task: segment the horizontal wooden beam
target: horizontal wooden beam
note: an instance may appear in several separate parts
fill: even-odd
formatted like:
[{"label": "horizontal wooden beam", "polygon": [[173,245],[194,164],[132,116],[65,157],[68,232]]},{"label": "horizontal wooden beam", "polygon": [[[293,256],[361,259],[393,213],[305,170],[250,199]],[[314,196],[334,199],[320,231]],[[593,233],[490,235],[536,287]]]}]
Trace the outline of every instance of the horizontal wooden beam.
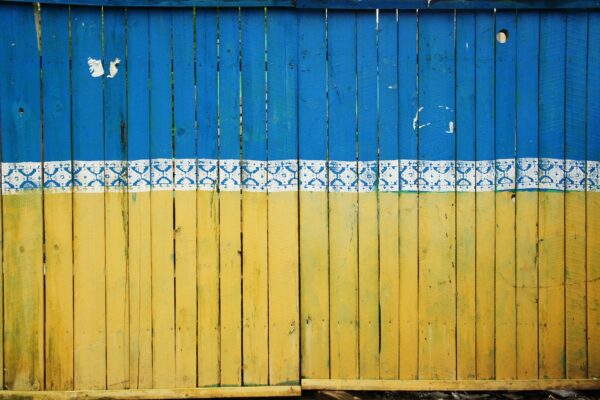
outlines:
[{"label": "horizontal wooden beam", "polygon": [[245,397],[249,398],[264,397],[280,397],[301,396],[301,386],[255,386],[253,387],[225,387],[177,389],[140,389],[118,390],[91,390],[69,391],[18,391],[8,390],[0,391],[0,399],[32,399],[49,400],[102,399],[175,399],[194,398],[198,399],[207,398],[240,398]]},{"label": "horizontal wooden beam", "polygon": [[528,380],[348,380],[326,379],[303,379],[301,384],[303,390],[349,390],[372,391],[477,391],[531,390],[556,390],[560,389],[579,390],[600,390],[600,380],[594,379],[550,379]]}]

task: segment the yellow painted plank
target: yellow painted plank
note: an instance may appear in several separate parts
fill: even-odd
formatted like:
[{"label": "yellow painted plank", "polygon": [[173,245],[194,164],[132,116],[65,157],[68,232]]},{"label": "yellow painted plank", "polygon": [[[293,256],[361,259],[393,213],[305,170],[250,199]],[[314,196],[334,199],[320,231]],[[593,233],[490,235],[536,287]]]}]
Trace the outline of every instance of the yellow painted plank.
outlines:
[{"label": "yellow painted plank", "polygon": [[300,272],[301,288],[300,295],[302,328],[301,333],[301,370],[303,377],[316,378],[329,378],[329,280],[328,259],[329,255],[328,228],[328,200],[326,192],[306,192],[302,191],[299,195],[300,201],[299,225],[300,233]]},{"label": "yellow painted plank", "polygon": [[418,257],[418,195],[414,193],[399,193],[399,221],[400,225],[399,234],[400,271],[399,316],[399,375],[400,379],[417,379],[418,375],[419,332],[418,321],[418,276],[419,272]]},{"label": "yellow painted plank", "polygon": [[516,261],[517,335],[517,379],[534,379],[538,377],[538,320],[537,316],[538,308],[538,282],[537,278],[538,270],[538,191],[533,192],[517,191],[516,196]]},{"label": "yellow painted plank", "polygon": [[152,294],[152,355],[153,359],[152,378],[154,388],[170,388],[175,387],[175,300],[174,267],[173,212],[173,191],[150,191],[151,256]]},{"label": "yellow painted plank", "polygon": [[205,191],[199,190],[197,194],[197,215],[198,221],[197,240],[198,314],[198,386],[215,386],[219,384],[220,378],[220,353],[219,349],[220,337],[219,311],[219,194],[215,191]]},{"label": "yellow painted plank", "polygon": [[587,239],[587,309],[588,329],[587,333],[588,353],[588,378],[600,378],[600,218],[597,217],[600,210],[600,192],[586,192],[587,202],[586,224],[587,234],[586,241]]},{"label": "yellow painted plank", "polygon": [[269,372],[268,325],[268,269],[267,258],[268,254],[267,239],[267,192],[242,192],[243,256],[243,356],[244,368],[243,381],[244,385],[263,385],[268,384]]},{"label": "yellow painted plank", "polygon": [[494,344],[495,338],[494,315],[495,311],[494,307],[495,293],[494,279],[495,237],[495,192],[478,192],[476,196],[476,322],[477,379],[492,379],[495,374]]},{"label": "yellow painted plank", "polygon": [[45,300],[46,325],[45,346],[46,355],[45,359],[46,381],[45,388],[49,390],[64,390],[73,389],[73,278],[72,193],[46,193],[44,195],[44,224],[46,255]]},{"label": "yellow painted plank", "polygon": [[175,267],[176,281],[175,319],[176,323],[175,340],[175,357],[176,387],[195,387],[197,381],[196,372],[197,351],[196,346],[197,331],[196,324],[197,311],[196,286],[197,279],[196,268],[196,191],[184,191],[180,190],[175,192]]},{"label": "yellow painted plank", "polygon": [[220,195],[220,265],[220,291],[221,339],[220,343],[221,361],[221,385],[226,386],[241,385],[242,348],[241,323],[241,240],[240,236],[241,226],[240,193],[236,191],[222,191]]},{"label": "yellow painted plank", "polygon": [[152,388],[152,295],[150,218],[150,192],[134,192],[128,194],[129,238],[129,323],[129,386],[133,388]]},{"label": "yellow painted plank", "polygon": [[128,233],[127,194],[122,190],[121,192],[106,192],[105,199],[106,259],[106,312],[107,350],[106,354],[107,364],[107,375],[106,380],[108,389],[120,389],[129,387],[129,326],[128,279],[127,275],[128,265]]},{"label": "yellow painted plank", "polygon": [[[359,217],[358,224],[359,262],[359,331],[360,377],[366,379],[379,379],[380,358],[379,315],[379,229],[378,200],[376,192],[359,193],[358,213]],[[390,213],[389,207],[391,202],[387,202],[386,215]],[[397,348],[395,354],[390,353],[388,357],[395,357],[397,362]],[[385,226],[390,231],[390,222]],[[397,269],[397,259],[393,269]],[[395,214],[397,223],[397,204]],[[395,228],[396,236],[398,229],[396,224]],[[388,263],[393,260],[388,257]],[[390,246],[386,246],[386,250],[389,250]],[[392,195],[397,198],[397,194]]]},{"label": "yellow painted plank", "polygon": [[358,333],[357,320],[358,314],[357,299],[358,295],[357,218],[357,193],[336,193],[329,193],[329,234],[330,256],[330,376],[335,379],[354,379],[358,377]]},{"label": "yellow painted plank", "polygon": [[397,379],[399,375],[399,318],[400,314],[399,307],[399,244],[398,231],[399,227],[398,220],[399,214],[397,193],[381,192],[380,196],[379,213],[380,235],[380,296],[381,318],[381,353],[380,378],[385,379]]},{"label": "yellow painted plank", "polygon": [[282,385],[294,383],[298,383],[300,374],[299,346],[300,337],[298,264],[298,192],[284,192],[268,193],[268,229],[269,293],[269,384],[274,385]]},{"label": "yellow painted plank", "polygon": [[476,272],[475,268],[476,258],[475,252],[476,248],[475,213],[475,193],[464,192],[456,194],[456,207],[457,241],[456,246],[457,268],[456,281],[457,294],[457,379],[476,379],[476,332],[475,315],[476,307],[475,296]]},{"label": "yellow painted plank", "polygon": [[455,335],[455,193],[419,193],[419,200],[419,346],[419,379],[453,379],[455,375],[456,346]]},{"label": "yellow painted plank", "polygon": [[496,192],[496,228],[495,251],[496,277],[496,302],[495,315],[496,341],[495,345],[496,359],[496,379],[516,379],[516,299],[515,276],[515,202],[513,198],[514,194],[510,191]]},{"label": "yellow painted plank", "polygon": [[73,193],[74,263],[74,363],[75,389],[104,389],[106,384],[106,361],[105,264],[104,193]]},{"label": "yellow painted plank", "polygon": [[[0,304],[2,312],[2,318],[0,318],[0,332],[3,332],[0,336],[0,371],[4,371],[4,279],[3,275],[0,279]],[[0,194],[0,260],[4,260],[3,253],[4,248],[3,235],[2,212],[3,208],[2,203],[2,197]],[[4,389],[4,373],[0,373],[0,388]],[[3,272],[4,270],[3,263],[1,263]]]},{"label": "yellow painted plank", "polygon": [[565,241],[564,228],[564,192],[540,192],[539,197],[539,353],[539,377],[544,379],[553,378],[563,378],[565,374],[565,355],[564,272]]},{"label": "yellow painted plank", "polygon": [[565,281],[565,305],[566,373],[566,378],[587,378],[587,370],[586,303],[586,267],[585,263],[586,251],[586,238],[585,225],[586,213],[584,192],[566,192],[565,197]]},{"label": "yellow painted plank", "polygon": [[43,271],[42,236],[43,232],[42,211],[42,191],[36,190],[16,195],[4,195],[2,201],[3,210],[4,299],[4,387],[9,389],[28,390],[38,390],[43,388],[44,382],[43,293]]}]

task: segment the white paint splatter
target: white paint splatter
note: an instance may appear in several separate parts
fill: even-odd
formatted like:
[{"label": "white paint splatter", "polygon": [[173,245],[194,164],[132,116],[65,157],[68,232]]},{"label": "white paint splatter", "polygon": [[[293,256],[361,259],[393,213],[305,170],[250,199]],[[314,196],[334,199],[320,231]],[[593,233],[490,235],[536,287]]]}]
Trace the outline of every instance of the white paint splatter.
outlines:
[{"label": "white paint splatter", "polygon": [[88,57],[88,61],[87,62],[89,67],[89,71],[92,77],[100,77],[104,75],[104,71],[103,66],[101,60],[94,59],[90,57]]},{"label": "white paint splatter", "polygon": [[445,132],[447,133],[454,133],[454,123],[455,122],[451,121],[449,123],[448,131]]},{"label": "white paint splatter", "polygon": [[425,123],[427,124],[419,125],[418,128],[420,129],[428,126],[432,124],[430,123]]},{"label": "white paint splatter", "polygon": [[438,108],[447,110],[451,110],[451,108],[447,106],[439,105],[438,104]]},{"label": "white paint splatter", "polygon": [[412,127],[413,125],[413,130],[415,130],[416,131],[419,118],[419,113],[425,108],[421,107],[417,110],[417,111],[414,118],[413,117],[413,122]]},{"label": "white paint splatter", "polygon": [[118,67],[117,69],[118,64],[122,61],[118,58],[116,58],[112,61],[110,61],[109,71],[109,75],[107,75],[107,78],[114,78],[118,72]]}]

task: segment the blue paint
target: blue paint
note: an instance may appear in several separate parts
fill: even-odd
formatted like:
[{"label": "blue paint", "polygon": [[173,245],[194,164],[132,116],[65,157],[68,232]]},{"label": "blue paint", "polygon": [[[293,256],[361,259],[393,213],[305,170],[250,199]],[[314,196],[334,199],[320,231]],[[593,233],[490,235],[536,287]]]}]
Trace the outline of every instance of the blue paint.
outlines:
[{"label": "blue paint", "polygon": [[587,63],[588,78],[587,97],[588,95],[587,124],[587,150],[586,159],[589,161],[600,161],[600,11],[595,10],[589,12],[589,28],[588,59]]},{"label": "blue paint", "polygon": [[[456,18],[456,104],[456,136],[457,144],[456,149],[457,153],[456,156],[457,160],[475,160],[475,52],[475,13],[471,11],[458,11]],[[460,179],[459,175],[456,179]]]},{"label": "blue paint", "polygon": [[476,93],[476,160],[491,160],[495,159],[494,142],[494,55],[495,38],[494,23],[494,16],[492,12],[480,11],[476,13],[476,75],[475,79]]},{"label": "blue paint", "polygon": [[399,89],[398,80],[398,61],[397,57],[398,51],[398,36],[395,11],[380,11],[379,18],[378,49],[379,71],[379,134],[380,154],[381,160],[398,160],[399,144],[398,119],[398,93]]},{"label": "blue paint", "polygon": [[369,161],[378,160],[378,99],[377,40],[377,24],[375,12],[366,11],[357,13],[357,95],[358,117],[358,160],[363,161]]},{"label": "blue paint", "polygon": [[417,45],[416,41],[417,33],[417,16],[415,11],[398,11],[398,80],[399,88],[398,92],[399,100],[399,155],[401,159],[415,160],[418,159],[418,138],[416,130],[413,127],[413,121],[418,109],[417,70]]}]

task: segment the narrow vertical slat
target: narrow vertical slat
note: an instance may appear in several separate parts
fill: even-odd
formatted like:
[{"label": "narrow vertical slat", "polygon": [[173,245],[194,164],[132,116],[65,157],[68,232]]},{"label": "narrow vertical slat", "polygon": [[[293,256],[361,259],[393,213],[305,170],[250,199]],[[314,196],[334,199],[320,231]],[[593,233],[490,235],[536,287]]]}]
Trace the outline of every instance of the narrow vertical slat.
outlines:
[{"label": "narrow vertical slat", "polygon": [[359,373],[358,334],[357,318],[358,314],[358,291],[357,220],[358,214],[357,193],[356,146],[356,83],[355,79],[356,67],[356,16],[352,11],[328,11],[328,51],[329,161],[329,210],[330,314],[330,357],[331,379],[356,379]]},{"label": "narrow vertical slat", "polygon": [[[424,189],[419,194],[419,348],[419,379],[451,379],[455,377],[456,344],[455,339],[455,199],[454,186],[455,170],[454,166],[455,154],[454,112],[455,106],[454,12],[433,12],[425,11],[419,13],[419,105],[423,108],[419,114],[419,189]],[[444,162],[436,171],[428,161]]]},{"label": "narrow vertical slat", "polygon": [[515,113],[516,63],[516,11],[497,11],[496,16],[496,32],[507,33],[506,43],[496,42],[495,61],[495,150],[496,165],[495,194],[496,229],[495,252],[496,274],[496,305],[495,310],[496,326],[496,341],[495,345],[496,359],[496,379],[516,379],[516,336],[515,241],[515,151],[516,117]]},{"label": "narrow vertical slat", "polygon": [[265,9],[241,9],[242,35],[241,47],[242,61],[242,92],[243,112],[242,185],[243,271],[243,348],[244,371],[243,380],[244,385],[264,385],[268,383],[268,293],[267,234],[267,194],[265,190],[267,180],[266,171],[266,117],[265,44]]},{"label": "narrow vertical slat", "polygon": [[564,190],[555,191],[558,185],[565,185],[561,177],[564,173],[565,139],[564,131],[565,125],[565,62],[566,14],[558,11],[546,11],[541,14],[540,29],[540,64],[539,111],[540,115],[539,152],[540,161],[539,172],[540,187],[543,191],[539,195],[539,378],[564,378],[565,362],[564,263],[565,249],[564,212]]},{"label": "narrow vertical slat", "polygon": [[73,388],[73,299],[72,196],[71,127],[69,52],[69,9],[63,6],[43,6],[41,19],[43,27],[42,46],[43,50],[42,67],[44,74],[43,84],[44,162],[44,222],[46,249],[45,305],[46,309],[45,362],[46,377],[45,387],[49,390],[67,390]]},{"label": "narrow vertical slat", "polygon": [[298,145],[297,71],[298,63],[297,41],[289,38],[296,38],[298,34],[297,14],[295,10],[273,9],[267,12],[268,88],[268,157],[269,162],[267,190],[268,197],[269,333],[269,381],[270,385],[298,384],[300,373],[299,345],[300,325],[299,317],[298,246]]},{"label": "narrow vertical slat", "polygon": [[[5,38],[1,45],[0,113],[2,117],[0,124],[2,135],[3,210],[4,302],[4,387],[10,389],[39,390],[44,388],[44,336],[43,267],[42,242],[43,232],[41,178],[42,142],[41,138],[40,63],[33,10],[30,4],[3,4],[0,13]],[[12,188],[24,190],[18,194],[9,194]],[[20,168],[14,163],[29,162]]]},{"label": "narrow vertical slat", "polygon": [[[75,389],[105,389],[106,381],[105,266],[104,157],[103,116],[103,76],[93,76],[90,69],[102,56],[102,17],[100,8],[92,7],[72,7],[71,11],[72,47],[72,134],[74,179],[75,191],[73,197],[74,269],[74,329]],[[99,68],[95,67],[95,75],[99,74]]]},{"label": "narrow vertical slat", "polygon": [[174,275],[174,244],[172,232],[174,220],[173,215],[173,169],[172,128],[172,84],[170,79],[171,69],[171,15],[160,10],[149,10],[149,70],[150,92],[149,96],[150,118],[149,134],[150,176],[150,204],[152,303],[152,382],[154,388],[169,388],[175,386],[175,298]]},{"label": "narrow vertical slat", "polygon": [[587,378],[586,314],[585,310],[586,296],[586,267],[585,263],[586,243],[585,220],[586,216],[585,197],[585,146],[586,100],[588,16],[587,11],[572,11],[567,14],[567,33],[565,113],[565,157],[568,163],[566,167],[565,222],[565,330],[566,378]]},{"label": "narrow vertical slat", "polygon": [[326,56],[325,11],[301,10],[298,14],[299,27],[298,32],[299,57],[298,78],[299,138],[300,177],[299,219],[300,241],[300,305],[302,326],[301,333],[301,366],[302,376],[308,378],[329,378],[329,274],[328,265],[329,249],[327,237],[328,233],[328,201],[325,189],[327,184],[327,141]]},{"label": "narrow vertical slat", "polygon": [[476,317],[477,379],[492,379],[495,374],[494,332],[495,282],[494,278],[495,270],[494,260],[495,250],[495,204],[493,191],[495,178],[494,159],[494,46],[495,37],[493,12],[485,11],[477,11],[476,16],[476,155],[476,172],[475,177],[476,191]]},{"label": "narrow vertical slat", "polygon": [[127,24],[128,108],[127,112],[128,122],[128,159],[131,166],[128,178],[130,188],[128,196],[128,218],[129,262],[128,266],[129,300],[129,386],[133,388],[147,388],[152,386],[152,297],[150,211],[150,195],[148,188],[150,177],[149,158],[150,160],[149,117],[150,106],[149,101],[149,57],[148,38],[149,24],[148,9],[130,9],[127,15]]},{"label": "narrow vertical slat", "polygon": [[538,155],[538,73],[539,51],[539,12],[525,11],[517,15],[517,83],[516,93],[517,109],[517,131],[516,220],[516,255],[517,343],[517,368],[516,375],[518,379],[534,379],[538,377],[538,319],[537,315],[538,299],[538,185],[537,177]]},{"label": "narrow vertical slat", "polygon": [[197,335],[196,320],[197,313],[196,288],[196,228],[197,224],[196,207],[196,163],[195,93],[194,36],[194,11],[190,8],[172,9],[173,61],[173,72],[175,185],[175,270],[176,278],[175,317],[176,325],[175,338],[176,352],[175,359],[177,387],[192,387],[196,385],[196,339]]},{"label": "narrow vertical slat", "polygon": [[198,224],[197,228],[198,320],[198,386],[213,386],[219,384],[220,377],[219,362],[220,358],[219,291],[219,196],[217,190],[218,130],[217,87],[217,14],[215,9],[196,9],[196,26],[197,56],[196,71],[197,93],[205,94],[197,97],[198,140],[197,145],[198,170],[197,215]]},{"label": "narrow vertical slat", "polygon": [[[399,307],[399,379],[418,379],[418,346],[419,340],[418,317],[418,276],[419,272],[418,257],[418,219],[418,196],[416,192],[417,182],[408,180],[399,180],[399,242],[399,266],[400,270]],[[398,55],[399,137],[399,155],[401,162],[399,166],[400,173],[409,176],[415,176],[417,172],[418,148],[418,138],[416,131],[418,120],[417,58],[417,15],[415,11],[398,10]]]},{"label": "narrow vertical slat", "polygon": [[240,200],[240,92],[239,81],[240,77],[239,64],[239,10],[234,8],[219,10],[219,92],[220,138],[219,168],[220,192],[219,196],[220,262],[221,368],[221,385],[240,385],[242,381],[241,368],[242,364],[241,287],[241,252],[240,223],[241,219]]},{"label": "narrow vertical slat", "polygon": [[456,201],[456,244],[457,270],[456,274],[457,296],[456,314],[457,318],[457,379],[476,379],[476,324],[475,313],[476,275],[475,264],[476,260],[475,213],[475,76],[475,52],[476,48],[475,15],[473,11],[461,11],[456,14],[456,120],[457,149],[456,184],[457,188]]},{"label": "narrow vertical slat", "polygon": [[[358,203],[359,283],[359,329],[360,379],[379,379],[379,342],[379,239],[377,179],[378,167],[377,82],[377,25],[376,14],[371,11],[357,13],[357,90],[358,130],[358,169],[359,179],[358,183],[359,197]],[[391,90],[396,94],[397,87]],[[394,57],[397,51],[393,48]]]}]

